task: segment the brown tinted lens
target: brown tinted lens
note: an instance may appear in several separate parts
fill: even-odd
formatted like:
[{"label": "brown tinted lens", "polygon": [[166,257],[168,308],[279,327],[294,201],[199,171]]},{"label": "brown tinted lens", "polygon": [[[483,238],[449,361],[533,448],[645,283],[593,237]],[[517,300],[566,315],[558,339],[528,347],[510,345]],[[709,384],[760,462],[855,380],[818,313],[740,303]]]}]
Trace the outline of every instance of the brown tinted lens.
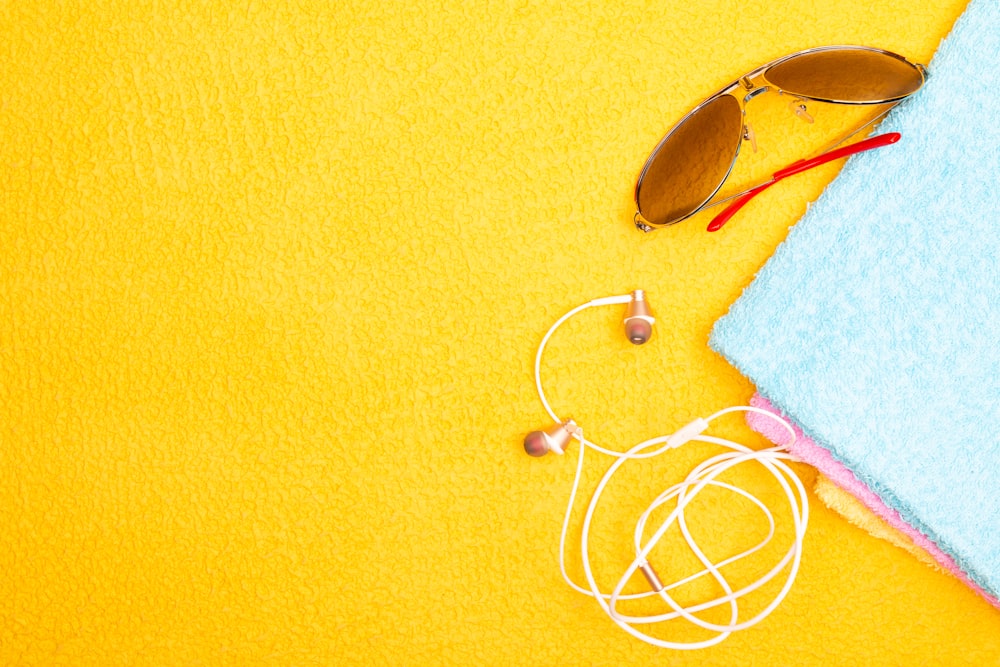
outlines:
[{"label": "brown tinted lens", "polygon": [[788,93],[817,99],[853,103],[875,103],[891,101],[911,94],[920,88],[923,82],[923,77],[919,69],[902,59],[882,52],[856,48],[822,50],[800,54],[769,68],[765,75],[768,81]]},{"label": "brown tinted lens", "polygon": [[743,126],[739,104],[735,98],[727,94],[712,99],[686,117],[658,146],[647,162],[636,188],[636,202],[640,213],[645,220],[656,225],[672,223],[693,213],[711,197],[723,182],[733,163],[742,135]]}]

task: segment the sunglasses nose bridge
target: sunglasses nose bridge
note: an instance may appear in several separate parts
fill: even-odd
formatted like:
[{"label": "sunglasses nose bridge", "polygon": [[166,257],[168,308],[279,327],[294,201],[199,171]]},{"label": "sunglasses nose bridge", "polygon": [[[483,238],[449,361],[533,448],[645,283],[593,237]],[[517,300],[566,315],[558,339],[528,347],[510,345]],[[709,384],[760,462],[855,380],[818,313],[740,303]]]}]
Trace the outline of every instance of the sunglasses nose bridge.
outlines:
[{"label": "sunglasses nose bridge", "polygon": [[766,93],[770,90],[770,86],[764,85],[765,86],[756,87],[746,92],[743,97],[743,104],[745,105],[751,100],[762,94]]},{"label": "sunglasses nose bridge", "polygon": [[770,90],[771,85],[764,76],[764,70],[760,69],[743,76],[737,81],[742,91],[742,101],[744,105],[754,98]]},{"label": "sunglasses nose bridge", "polygon": [[[747,114],[746,112],[747,104],[754,98],[771,90],[771,86],[764,77],[762,70],[758,70],[739,78],[738,83],[739,87],[742,91],[742,98],[740,104],[741,115],[744,126],[744,138],[749,139],[748,135],[752,133],[746,118]],[[741,97],[736,96],[738,100]],[[756,145],[754,149],[756,152]]]},{"label": "sunglasses nose bridge", "polygon": [[755,133],[747,118],[747,104],[756,97],[769,91],[771,88],[770,84],[763,78],[761,71],[757,71],[739,78],[738,83],[743,92],[742,99],[740,105],[742,127],[742,139],[750,143],[755,154],[757,151],[757,145]]}]

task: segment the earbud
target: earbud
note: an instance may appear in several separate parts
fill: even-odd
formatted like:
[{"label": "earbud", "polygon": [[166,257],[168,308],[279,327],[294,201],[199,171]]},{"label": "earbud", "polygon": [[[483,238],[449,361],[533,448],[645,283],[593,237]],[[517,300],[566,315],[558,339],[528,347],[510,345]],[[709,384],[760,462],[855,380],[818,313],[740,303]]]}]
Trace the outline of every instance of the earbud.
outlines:
[{"label": "earbud", "polygon": [[570,419],[563,423],[557,424],[551,427],[546,431],[539,430],[529,433],[524,439],[524,449],[530,456],[539,457],[551,451],[559,455],[563,455],[572,435],[578,433],[578,428],[574,421]]},{"label": "earbud", "polygon": [[631,294],[632,298],[629,302],[624,324],[626,335],[633,344],[640,345],[648,341],[652,333],[652,326],[655,320],[647,302],[643,290],[636,290]]}]

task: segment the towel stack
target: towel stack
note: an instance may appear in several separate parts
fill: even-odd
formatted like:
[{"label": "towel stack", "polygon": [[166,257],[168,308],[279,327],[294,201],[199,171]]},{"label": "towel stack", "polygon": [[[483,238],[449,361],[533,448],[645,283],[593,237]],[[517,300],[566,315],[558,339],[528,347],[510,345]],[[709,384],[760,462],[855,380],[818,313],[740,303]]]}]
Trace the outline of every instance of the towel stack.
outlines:
[{"label": "towel stack", "polygon": [[[809,439],[797,453],[907,537],[901,539],[958,576],[996,605],[1000,588],[1000,306],[1000,237],[996,212],[1000,169],[1000,67],[1000,5],[990,0],[973,0],[933,59],[927,85],[888,116],[879,129],[903,134],[897,145],[853,157],[714,330],[710,344],[755,383],[763,397],[802,427]],[[836,505],[836,491],[826,495]]]}]

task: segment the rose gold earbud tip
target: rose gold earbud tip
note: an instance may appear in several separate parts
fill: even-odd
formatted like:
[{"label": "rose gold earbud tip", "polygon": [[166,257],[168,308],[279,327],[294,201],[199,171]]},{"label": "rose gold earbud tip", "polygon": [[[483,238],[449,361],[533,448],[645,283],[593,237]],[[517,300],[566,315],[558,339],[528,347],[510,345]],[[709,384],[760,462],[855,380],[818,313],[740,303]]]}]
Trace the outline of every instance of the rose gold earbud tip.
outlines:
[{"label": "rose gold earbud tip", "polygon": [[626,334],[628,338],[633,344],[640,345],[648,341],[652,333],[652,327],[651,323],[644,319],[637,318],[633,318],[626,322]]},{"label": "rose gold earbud tip", "polygon": [[524,438],[524,448],[527,454],[536,457],[544,456],[549,451],[549,447],[545,433],[542,431],[533,431]]},{"label": "rose gold earbud tip", "polygon": [[634,290],[624,320],[624,328],[629,341],[636,345],[644,344],[649,340],[652,334],[653,316],[643,290]]}]

